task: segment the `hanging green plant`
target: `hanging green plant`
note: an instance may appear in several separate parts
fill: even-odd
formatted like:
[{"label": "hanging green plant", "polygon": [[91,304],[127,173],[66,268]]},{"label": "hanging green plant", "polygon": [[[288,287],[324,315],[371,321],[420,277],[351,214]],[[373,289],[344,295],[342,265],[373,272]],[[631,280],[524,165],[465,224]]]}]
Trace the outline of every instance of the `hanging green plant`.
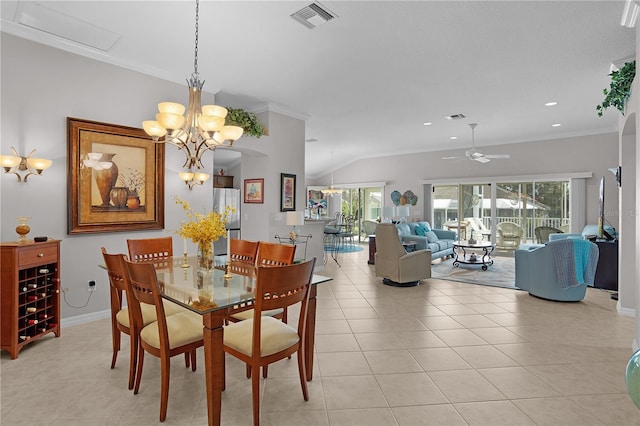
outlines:
[{"label": "hanging green plant", "polygon": [[264,134],[264,130],[262,126],[258,121],[254,113],[247,112],[243,109],[226,107],[228,111],[225,122],[226,125],[233,125],[241,127],[244,129],[244,135],[250,135],[259,138]]},{"label": "hanging green plant", "polygon": [[605,109],[612,106],[616,108],[624,115],[624,111],[625,105],[630,95],[631,90],[631,86],[635,76],[636,62],[632,61],[633,62],[628,62],[620,69],[609,74],[611,78],[610,88],[602,89],[605,96],[604,102],[596,107],[597,112],[600,117],[602,116]]}]

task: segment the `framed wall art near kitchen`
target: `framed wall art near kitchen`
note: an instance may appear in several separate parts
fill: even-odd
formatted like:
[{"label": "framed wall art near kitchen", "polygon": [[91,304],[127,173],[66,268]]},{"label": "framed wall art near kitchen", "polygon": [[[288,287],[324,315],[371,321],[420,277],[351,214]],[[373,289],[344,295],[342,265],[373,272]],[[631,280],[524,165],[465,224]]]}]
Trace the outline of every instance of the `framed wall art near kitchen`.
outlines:
[{"label": "framed wall art near kitchen", "polygon": [[78,119],[67,117],[68,164],[68,234],[75,234],[164,229],[164,144],[153,143],[151,139],[142,129]]},{"label": "framed wall art near kitchen", "polygon": [[260,204],[264,203],[264,181],[263,177],[258,179],[244,179],[244,203],[256,203]]},{"label": "framed wall art near kitchen", "polygon": [[281,173],[281,190],[280,211],[284,212],[289,211],[295,211],[296,175],[291,174]]}]

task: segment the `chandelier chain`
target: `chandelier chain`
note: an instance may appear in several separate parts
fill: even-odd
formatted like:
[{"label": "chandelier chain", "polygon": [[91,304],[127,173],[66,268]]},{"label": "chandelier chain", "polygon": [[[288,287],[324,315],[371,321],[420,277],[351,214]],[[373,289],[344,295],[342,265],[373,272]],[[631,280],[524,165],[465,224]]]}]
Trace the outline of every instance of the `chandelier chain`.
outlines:
[{"label": "chandelier chain", "polygon": [[199,0],[196,0],[196,10],[195,29],[195,33],[194,66],[194,74],[197,78],[198,74],[198,54],[199,24]]}]

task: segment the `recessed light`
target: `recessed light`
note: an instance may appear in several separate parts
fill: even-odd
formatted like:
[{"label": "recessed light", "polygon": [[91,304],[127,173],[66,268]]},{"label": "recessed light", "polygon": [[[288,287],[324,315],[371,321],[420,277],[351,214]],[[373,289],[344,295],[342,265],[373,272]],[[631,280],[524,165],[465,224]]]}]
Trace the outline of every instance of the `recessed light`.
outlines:
[{"label": "recessed light", "polygon": [[423,124],[424,126],[428,126],[432,125],[432,122],[424,122]]},{"label": "recessed light", "polygon": [[556,123],[552,124],[552,127],[560,127],[561,125],[561,123]]},{"label": "recessed light", "polygon": [[545,106],[554,106],[558,104],[559,103],[555,101],[551,101],[546,103],[545,102]]},{"label": "recessed light", "polygon": [[458,138],[456,136],[452,136],[451,135],[450,140],[455,140]]}]

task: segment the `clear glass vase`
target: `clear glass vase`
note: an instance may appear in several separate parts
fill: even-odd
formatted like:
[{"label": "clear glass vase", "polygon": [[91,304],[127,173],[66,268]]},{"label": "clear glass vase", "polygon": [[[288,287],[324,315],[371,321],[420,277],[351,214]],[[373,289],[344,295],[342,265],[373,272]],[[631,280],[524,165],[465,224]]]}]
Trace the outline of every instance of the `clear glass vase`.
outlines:
[{"label": "clear glass vase", "polygon": [[19,235],[18,242],[24,242],[28,241],[26,236],[30,232],[30,228],[28,224],[30,217],[20,216],[16,218],[18,219],[19,224],[16,228],[16,233]]},{"label": "clear glass vase", "polygon": [[202,240],[197,243],[197,265],[198,269],[205,270],[209,271],[213,269],[214,265],[214,252],[213,241]]}]

